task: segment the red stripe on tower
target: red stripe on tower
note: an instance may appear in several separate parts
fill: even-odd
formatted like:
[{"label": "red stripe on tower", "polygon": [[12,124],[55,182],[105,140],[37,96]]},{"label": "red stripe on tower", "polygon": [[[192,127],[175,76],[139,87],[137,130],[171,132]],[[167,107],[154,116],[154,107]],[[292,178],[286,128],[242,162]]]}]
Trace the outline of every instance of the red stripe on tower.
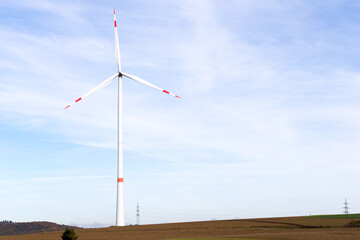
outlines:
[{"label": "red stripe on tower", "polygon": [[123,178],[119,178],[118,177],[117,182],[124,182],[124,179]]},{"label": "red stripe on tower", "polygon": [[165,90],[163,90],[163,92],[169,94],[169,92]]},{"label": "red stripe on tower", "polygon": [[116,20],[114,22],[115,27],[117,27]]},{"label": "red stripe on tower", "polygon": [[82,100],[81,96],[80,98],[75,101],[76,102],[80,102],[78,101]]}]

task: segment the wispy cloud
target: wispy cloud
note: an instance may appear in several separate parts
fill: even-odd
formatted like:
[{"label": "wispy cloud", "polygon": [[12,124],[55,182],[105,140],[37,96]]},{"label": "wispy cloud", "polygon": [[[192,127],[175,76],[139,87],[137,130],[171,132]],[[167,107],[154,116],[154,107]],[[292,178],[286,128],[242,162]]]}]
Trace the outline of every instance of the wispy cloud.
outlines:
[{"label": "wispy cloud", "polygon": [[[324,199],[332,199],[329,186],[320,191],[321,179],[328,179],[335,187],[339,184],[334,179],[353,180],[360,167],[357,160],[360,113],[358,109],[359,74],[356,61],[359,51],[356,15],[349,10],[360,6],[340,1],[321,1],[310,4],[303,1],[199,1],[145,2],[139,1],[124,1],[118,12],[121,50],[124,71],[138,75],[159,86],[175,92],[184,98],[182,102],[131,81],[124,81],[124,143],[128,178],[128,200],[130,204],[140,198],[152,209],[161,210],[163,199],[169,199],[173,196],[198,206],[207,199],[215,199],[205,207],[213,206],[225,199],[235,199],[227,204],[241,211],[249,210],[237,205],[239,198],[237,191],[250,193],[244,203],[261,202],[260,192],[266,193],[266,198],[278,200],[278,192],[283,192],[284,199],[294,194],[307,202],[306,196],[316,196],[313,209],[322,206]],[[48,162],[63,170],[69,165],[81,166],[84,171],[80,174],[47,174],[46,168],[40,170],[40,178],[33,171],[15,181],[35,186],[38,191],[51,189],[47,182],[54,183],[53,195],[62,186],[62,182],[89,180],[96,182],[95,190],[107,189],[104,194],[112,194],[110,181],[103,169],[116,169],[115,157],[112,166],[104,152],[116,149],[116,81],[67,111],[62,110],[66,105],[114,73],[116,69],[113,46],[113,27],[111,11],[118,3],[106,10],[107,4],[17,0],[3,5],[15,13],[0,19],[0,78],[0,123],[28,133],[40,135],[50,143],[58,143]],[[105,199],[93,199],[107,207],[113,203]],[[42,145],[38,147],[40,153],[48,153],[47,146]],[[5,186],[12,178],[7,175],[0,182]],[[297,184],[300,192],[293,192],[290,182]],[[37,159],[32,159],[35,166],[44,164]],[[173,188],[181,182],[188,184],[178,189]],[[27,159],[19,158],[17,164],[26,163]],[[108,207],[106,216],[112,216],[112,209]],[[254,185],[260,190],[256,194],[251,190]],[[84,192],[93,190],[81,184]],[[89,154],[94,148],[102,153]],[[337,192],[338,196],[346,194],[346,190]],[[33,199],[42,198],[26,192]],[[164,208],[172,209],[169,203],[164,203]],[[219,214],[230,209],[216,209]],[[93,173],[92,168],[99,169],[99,173]],[[218,196],[208,184],[217,189]],[[285,204],[289,212],[293,207]],[[199,213],[200,218],[210,216]],[[275,210],[267,213],[277,215]],[[3,143],[8,138],[3,134]]]}]

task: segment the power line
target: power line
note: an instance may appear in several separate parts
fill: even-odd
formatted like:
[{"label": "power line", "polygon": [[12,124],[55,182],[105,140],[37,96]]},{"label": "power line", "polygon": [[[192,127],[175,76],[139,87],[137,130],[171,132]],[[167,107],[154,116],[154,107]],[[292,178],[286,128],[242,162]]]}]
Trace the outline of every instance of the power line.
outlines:
[{"label": "power line", "polygon": [[140,216],[139,203],[137,203],[136,218],[136,225],[140,225]]},{"label": "power line", "polygon": [[343,206],[344,210],[343,214],[344,213],[345,214],[349,214],[349,210],[348,212],[349,209],[347,199],[345,198],[344,208]]}]

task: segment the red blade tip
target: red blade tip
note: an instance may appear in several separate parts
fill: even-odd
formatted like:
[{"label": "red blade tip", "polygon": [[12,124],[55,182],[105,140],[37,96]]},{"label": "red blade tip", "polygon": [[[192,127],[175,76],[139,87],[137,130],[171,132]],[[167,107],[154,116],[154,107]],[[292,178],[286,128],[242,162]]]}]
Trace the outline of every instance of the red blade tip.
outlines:
[{"label": "red blade tip", "polygon": [[68,106],[63,109],[66,109],[70,107],[70,106],[69,104]]},{"label": "red blade tip", "polygon": [[83,99],[81,97],[79,98],[74,102],[78,102]]}]

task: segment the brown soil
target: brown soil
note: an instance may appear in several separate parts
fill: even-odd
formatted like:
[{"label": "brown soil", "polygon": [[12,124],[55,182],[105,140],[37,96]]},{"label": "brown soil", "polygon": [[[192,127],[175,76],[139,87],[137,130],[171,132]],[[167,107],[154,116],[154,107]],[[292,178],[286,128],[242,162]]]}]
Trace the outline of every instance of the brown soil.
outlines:
[{"label": "brown soil", "polygon": [[[135,240],[154,240],[184,238],[211,237],[241,238],[256,239],[300,240],[360,240],[360,228],[357,227],[347,228],[343,226],[351,221],[351,219],[331,219],[298,217],[292,217],[290,218],[277,218],[255,219],[195,222],[147,225],[119,227],[100,228],[96,229],[80,229],[76,231],[79,236],[79,240],[116,240],[120,239]],[[40,240],[61,240],[61,232],[50,232],[46,233],[11,236],[1,236],[0,240],[31,240],[35,239]]]}]

